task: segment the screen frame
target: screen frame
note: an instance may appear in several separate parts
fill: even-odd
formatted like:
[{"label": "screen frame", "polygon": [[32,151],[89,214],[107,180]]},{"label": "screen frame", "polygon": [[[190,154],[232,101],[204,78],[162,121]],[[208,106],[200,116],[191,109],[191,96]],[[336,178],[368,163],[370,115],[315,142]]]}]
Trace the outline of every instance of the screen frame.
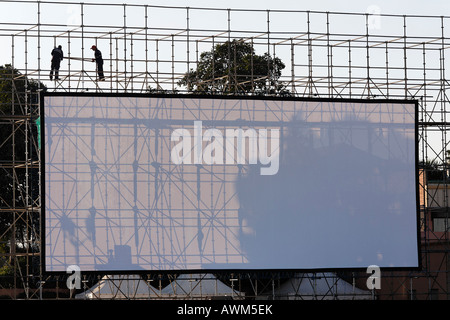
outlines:
[{"label": "screen frame", "polygon": [[[414,104],[415,112],[414,134],[415,146],[414,150],[415,154],[415,185],[417,241],[417,266],[405,267],[381,267],[382,270],[389,271],[419,271],[423,269],[422,260],[420,221],[419,152],[419,130],[418,113],[419,101],[416,99],[379,99],[339,98],[304,97],[290,96],[285,97],[273,96],[251,96],[229,95],[194,94],[134,93],[113,93],[91,92],[76,93],[74,92],[42,92],[40,95],[40,128],[41,144],[40,153],[41,171],[40,175],[41,183],[41,217],[40,221],[41,233],[40,257],[42,270],[43,274],[54,275],[61,275],[67,273],[64,271],[47,270],[46,263],[46,200],[45,169],[46,165],[45,158],[45,98],[62,96],[71,97],[102,97],[125,98],[173,98],[180,99],[184,98],[191,99],[218,99],[222,100],[229,99],[252,100],[314,102],[341,102],[354,103],[377,104],[383,103],[388,104]],[[365,272],[367,268],[355,267],[335,267],[331,268],[319,268],[307,269],[303,268],[283,269],[192,269],[181,270],[179,269],[167,270],[92,270],[80,271],[84,274],[101,275],[130,274],[154,275],[159,274],[177,274],[208,273],[221,274],[225,273],[272,272],[288,273],[293,272],[344,272],[348,271]]]}]

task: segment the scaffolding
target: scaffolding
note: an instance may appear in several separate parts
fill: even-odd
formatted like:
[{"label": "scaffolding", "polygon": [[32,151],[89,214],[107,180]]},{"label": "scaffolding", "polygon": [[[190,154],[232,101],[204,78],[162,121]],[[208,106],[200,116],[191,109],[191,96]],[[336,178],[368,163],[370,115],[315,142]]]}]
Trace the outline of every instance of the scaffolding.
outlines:
[{"label": "scaffolding", "polygon": [[[450,26],[450,16],[435,16],[305,11],[231,9],[115,4],[11,0],[0,3],[0,10],[11,13],[0,23],[0,42],[5,49],[1,56],[1,96],[0,126],[2,130],[0,168],[4,190],[0,199],[1,222],[6,226],[0,230],[0,267],[9,266],[0,283],[0,297],[34,299],[67,295],[64,276],[43,275],[40,251],[41,238],[40,181],[41,165],[38,140],[39,98],[40,92],[159,93],[189,93],[188,87],[180,85],[180,80],[191,70],[195,70],[202,58],[202,53],[210,51],[219,44],[232,44],[234,40],[250,43],[256,54],[264,54],[281,59],[285,65],[281,76],[274,80],[288,90],[288,95],[297,97],[415,99],[419,101],[419,127],[418,146],[420,162],[420,234],[422,271],[395,271],[383,273],[383,288],[371,294],[373,298],[386,299],[448,299],[450,293],[448,221],[448,136],[448,104],[446,70],[448,66],[449,37],[446,33]],[[315,289],[318,279],[324,279],[328,289],[322,294],[312,293],[314,299],[337,298],[337,274],[355,287],[365,287],[367,274],[348,271],[333,273],[300,274],[264,272],[216,275],[213,281],[221,280],[250,297],[287,298],[277,288],[288,281],[300,300],[312,295],[298,293],[301,284],[309,283]],[[272,74],[260,75],[251,73],[241,81],[236,69],[228,68],[228,73],[201,80],[205,83],[223,82],[238,87],[261,80],[273,84]],[[50,79],[50,51],[60,44],[65,54],[59,72],[60,79]],[[96,45],[103,53],[105,81],[98,81],[91,45]],[[175,274],[141,276],[148,283],[171,284],[176,278]],[[86,288],[100,281],[100,276],[84,276],[83,281]],[[442,176],[437,179],[430,176],[431,167]],[[261,94],[250,89],[246,94]],[[229,62],[236,57],[227,56]]]}]

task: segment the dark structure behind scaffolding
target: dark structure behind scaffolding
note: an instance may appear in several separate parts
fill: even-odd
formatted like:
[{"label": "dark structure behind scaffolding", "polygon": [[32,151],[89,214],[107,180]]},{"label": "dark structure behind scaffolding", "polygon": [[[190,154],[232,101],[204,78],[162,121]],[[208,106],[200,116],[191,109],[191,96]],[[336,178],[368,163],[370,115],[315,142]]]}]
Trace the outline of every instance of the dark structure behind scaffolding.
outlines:
[{"label": "dark structure behind scaffolding", "polygon": [[[3,192],[0,199],[1,222],[4,226],[0,231],[0,269],[5,270],[0,277],[0,297],[29,299],[73,297],[73,292],[67,292],[65,276],[50,276],[42,274],[41,239],[40,183],[41,163],[39,153],[39,96],[43,90],[51,92],[92,92],[111,93],[186,92],[187,88],[178,84],[188,71],[196,68],[202,52],[208,52],[218,44],[241,40],[251,44],[256,53],[280,58],[286,66],[278,80],[295,97],[415,99],[419,101],[419,137],[418,145],[420,164],[420,247],[422,271],[383,271],[381,288],[372,292],[370,298],[385,299],[448,299],[450,292],[449,257],[448,166],[447,155],[448,103],[446,70],[448,66],[450,16],[415,16],[328,12],[199,8],[143,5],[32,1],[1,1],[0,10],[6,13],[13,4],[28,15],[11,13],[0,24],[0,42],[5,53],[1,56],[1,81],[0,146],[2,154],[0,165]],[[367,273],[347,271],[311,274],[263,273],[219,274],[210,282],[220,280],[251,297],[310,299],[335,299],[338,279],[344,279],[355,288],[366,289]],[[162,274],[143,277],[145,283],[152,285],[148,298],[174,297],[161,295],[163,287],[174,282],[178,275]],[[50,80],[50,51],[60,44],[65,56],[59,70],[59,80]],[[91,45],[96,45],[103,53],[105,81],[98,81]],[[300,285],[316,288],[318,279],[325,279],[329,290],[302,294]],[[277,289],[287,281],[299,294],[289,297]],[[84,290],[98,282],[104,275],[83,277]],[[230,67],[225,79],[239,87],[239,79]],[[206,298],[206,295],[183,292],[184,297]],[[260,80],[261,76],[251,73],[250,81]],[[220,80],[214,76],[204,81],[212,82]],[[64,11],[67,15],[53,15]],[[97,21],[101,13],[105,18]]]}]

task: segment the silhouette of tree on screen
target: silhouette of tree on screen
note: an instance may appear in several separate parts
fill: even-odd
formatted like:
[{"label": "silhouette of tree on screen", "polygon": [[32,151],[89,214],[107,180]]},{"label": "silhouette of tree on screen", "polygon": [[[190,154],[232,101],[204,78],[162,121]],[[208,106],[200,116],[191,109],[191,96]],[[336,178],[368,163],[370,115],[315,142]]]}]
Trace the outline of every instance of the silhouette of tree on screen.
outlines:
[{"label": "silhouette of tree on screen", "polygon": [[[37,116],[28,117],[29,114],[36,114],[39,102],[38,89],[45,89],[45,86],[37,81],[28,78],[10,65],[0,66],[0,190],[0,208],[12,210],[0,215],[0,252],[21,250],[10,245],[14,242],[23,244],[20,248],[24,247],[26,243],[26,238],[37,237],[30,235],[31,230],[27,228],[27,223],[39,224],[38,218],[36,214],[36,221],[28,221],[24,214],[20,212],[13,213],[13,208],[22,208],[26,206],[26,197],[30,194],[29,205],[39,197],[38,168],[30,168],[27,173],[23,164],[27,161],[35,161],[39,158],[33,143],[37,142],[37,128],[36,124]],[[0,261],[0,268],[4,271],[8,268],[4,265],[5,261]],[[28,190],[26,190],[26,177],[28,173]],[[31,125],[27,128],[25,118]],[[28,143],[25,141],[28,133]]]},{"label": "silhouette of tree on screen", "polygon": [[196,70],[190,69],[178,83],[179,86],[185,86],[187,91],[195,93],[240,94],[271,95],[290,95],[284,84],[279,80],[285,65],[279,57],[273,57],[267,53],[260,55],[256,54],[253,45],[242,40],[235,40],[215,45],[212,50],[201,53],[199,61]]}]

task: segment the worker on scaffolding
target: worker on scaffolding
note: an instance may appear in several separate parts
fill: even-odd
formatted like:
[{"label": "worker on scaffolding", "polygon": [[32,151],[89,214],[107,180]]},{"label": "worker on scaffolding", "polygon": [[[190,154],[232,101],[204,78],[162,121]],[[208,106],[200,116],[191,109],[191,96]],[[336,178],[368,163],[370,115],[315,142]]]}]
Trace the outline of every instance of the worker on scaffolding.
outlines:
[{"label": "worker on scaffolding", "polygon": [[101,52],[96,46],[97,45],[92,45],[91,49],[92,51],[93,49],[95,58],[92,59],[93,63],[94,61],[96,62],[98,77],[99,77],[98,80],[100,81],[104,81],[105,79],[103,71],[103,60]]},{"label": "worker on scaffolding", "polygon": [[59,80],[59,74],[60,64],[63,59],[63,54],[62,47],[60,44],[59,46],[54,48],[51,53],[52,57],[51,63],[50,80],[53,80],[53,74],[55,74],[55,80]]}]

